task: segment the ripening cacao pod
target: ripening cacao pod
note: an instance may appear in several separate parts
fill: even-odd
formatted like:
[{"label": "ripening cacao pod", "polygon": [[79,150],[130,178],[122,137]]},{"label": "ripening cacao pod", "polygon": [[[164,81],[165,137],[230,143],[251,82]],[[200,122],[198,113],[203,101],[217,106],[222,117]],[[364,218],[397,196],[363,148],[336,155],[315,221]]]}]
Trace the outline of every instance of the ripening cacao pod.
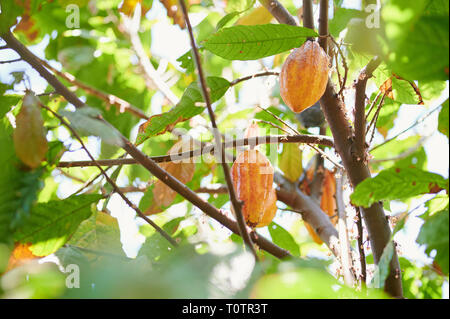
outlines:
[{"label": "ripening cacao pod", "polygon": [[[320,206],[323,212],[325,212],[329,217],[332,224],[336,225],[338,220],[336,202],[335,196],[336,192],[336,183],[334,174],[330,170],[325,170],[323,183],[322,186],[322,194]],[[315,242],[320,245],[323,243],[323,242],[312,227],[308,223],[304,222],[305,226],[313,240]],[[308,174],[307,174],[306,181],[301,185],[301,189],[308,195],[310,195],[310,190],[306,183],[311,182],[313,178],[313,174],[310,174],[309,181],[308,180]],[[312,169],[308,173],[314,173]]]},{"label": "ripening cacao pod", "polygon": [[256,226],[257,227],[261,227],[268,226],[276,215],[277,209],[276,203],[277,201],[276,191],[273,187],[266,202],[266,206],[264,209],[263,214],[260,221]]},{"label": "ripening cacao pod", "polygon": [[232,177],[234,189],[239,200],[243,201],[242,212],[247,225],[251,227],[256,227],[261,221],[265,211],[268,206],[273,182],[273,175],[274,171],[269,160],[262,153],[255,149],[250,149],[242,152],[238,155],[232,167]]},{"label": "ripening cacao pod", "polygon": [[317,42],[311,41],[307,41],[299,48],[294,49],[284,62],[280,75],[280,93],[283,100],[288,107],[293,111],[297,113],[301,112],[316,103],[322,96],[325,91],[328,80],[329,63],[329,59],[327,55]]}]

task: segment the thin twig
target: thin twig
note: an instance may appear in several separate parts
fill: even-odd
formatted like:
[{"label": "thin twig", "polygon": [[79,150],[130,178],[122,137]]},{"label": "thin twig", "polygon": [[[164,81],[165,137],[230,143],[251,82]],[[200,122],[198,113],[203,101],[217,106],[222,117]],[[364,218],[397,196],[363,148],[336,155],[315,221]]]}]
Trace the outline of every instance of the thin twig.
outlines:
[{"label": "thin twig", "polygon": [[6,61],[0,61],[0,64],[6,64],[22,61],[22,59],[20,58],[15,59]]},{"label": "thin twig", "polygon": [[[327,159],[334,165],[340,169],[343,169],[342,165],[341,165],[337,163],[333,160],[325,153],[321,149],[314,146],[309,143],[304,143],[314,150],[319,153],[325,158]],[[276,119],[281,122],[294,132],[294,134],[301,135],[298,130],[297,130],[291,126],[286,122],[282,119],[268,110],[263,108],[260,106],[258,106],[259,108],[263,110],[267,113],[272,116]]]},{"label": "thin twig", "polygon": [[358,234],[357,235],[358,248],[360,260],[361,274],[361,281],[364,285],[366,282],[367,274],[366,265],[366,261],[364,248],[363,235],[363,230],[361,212],[361,208],[356,208],[356,222]]},{"label": "thin twig", "polygon": [[420,117],[410,126],[394,136],[375,146],[371,149],[370,148],[370,152],[396,139],[403,134],[416,126],[421,123],[427,118],[442,107],[440,105],[438,106],[426,114]]},{"label": "thin twig", "polygon": [[111,185],[116,193],[125,201],[127,205],[131,208],[142,218],[149,224],[160,234],[167,240],[173,245],[171,246],[177,247],[178,245],[174,239],[155,223],[144,214],[141,211],[138,207],[134,204],[121,192],[119,187],[116,184],[103,169],[96,161],[85,145],[81,138],[72,126],[61,116],[46,106],[42,104],[39,105],[48,111],[58,118],[62,124],[68,128],[74,136],[79,142],[84,150],[89,157],[96,165],[110,185]]},{"label": "thin twig", "polygon": [[255,260],[259,260],[250,236],[247,230],[246,225],[242,211],[242,202],[237,199],[237,195],[235,191],[231,177],[229,166],[226,162],[224,150],[222,146],[221,137],[217,126],[214,112],[211,104],[209,92],[204,75],[200,59],[200,56],[197,48],[190,21],[188,12],[184,0],[179,1],[184,16],[188,31],[194,56],[194,59],[197,67],[198,75],[202,90],[204,100],[206,104],[211,123],[213,130],[216,147],[217,147],[221,155],[221,162],[226,182],[229,192],[230,199],[238,224],[241,235],[245,243],[254,255]]},{"label": "thin twig", "polygon": [[388,161],[397,161],[405,158],[409,156],[418,150],[424,143],[429,137],[430,136],[425,136],[420,139],[418,143],[412,147],[394,157],[378,159],[373,159],[369,162],[374,163],[380,163]]},{"label": "thin twig", "polygon": [[372,102],[367,113],[365,117],[365,121],[367,122],[368,118],[370,115],[372,111],[375,106],[376,105],[377,105],[380,95],[381,97],[382,92],[380,91],[379,90],[375,98]]},{"label": "thin twig", "polygon": [[[342,59],[342,62],[344,70],[344,74],[341,85],[340,84],[340,89],[338,93],[341,96],[343,96],[343,90],[345,89],[346,81],[347,83],[348,71],[348,67],[345,56],[344,55],[341,49],[339,44],[336,41],[330,34],[329,37],[335,45]],[[337,61],[337,56],[336,59],[336,67],[337,71],[339,68]],[[338,71],[338,75],[339,75],[339,71]]]},{"label": "thin twig", "polygon": [[[224,142],[222,144],[224,149],[241,147],[247,145],[254,145],[274,143],[293,143],[324,144],[322,145],[333,147],[333,142],[328,136],[300,134],[299,135],[285,135],[263,136],[240,139]],[[215,144],[205,144],[199,149],[173,154],[149,157],[147,158],[157,163],[176,161],[204,155],[207,154],[215,154]],[[103,166],[128,165],[140,163],[134,158],[119,158],[117,159],[97,160],[97,163]],[[57,166],[69,168],[74,167],[95,166],[95,164],[90,161],[60,161]]]},{"label": "thin twig", "polygon": [[244,81],[252,79],[257,77],[270,76],[279,76],[279,72],[273,71],[266,71],[264,72],[258,73],[240,78],[234,80],[230,82],[230,87],[234,86],[239,83]]}]

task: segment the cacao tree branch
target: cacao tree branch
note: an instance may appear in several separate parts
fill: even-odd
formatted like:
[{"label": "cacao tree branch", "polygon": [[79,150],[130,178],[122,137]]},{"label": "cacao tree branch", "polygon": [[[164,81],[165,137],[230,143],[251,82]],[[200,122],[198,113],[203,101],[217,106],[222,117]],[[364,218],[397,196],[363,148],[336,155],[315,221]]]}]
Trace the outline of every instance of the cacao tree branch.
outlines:
[{"label": "cacao tree branch", "polygon": [[[365,162],[356,160],[352,153],[354,147],[353,138],[353,133],[346,115],[344,103],[336,92],[331,80],[329,80],[324,94],[320,100],[321,107],[332,132],[335,142],[335,149],[339,153],[353,187],[355,187],[365,179],[371,177],[370,172]],[[391,239],[391,231],[382,206],[380,203],[375,203],[371,207],[362,209],[362,213],[368,232],[375,263],[378,264],[384,249]],[[399,261],[395,250],[390,265],[390,272],[385,283],[385,291],[395,297],[401,298],[403,295]],[[328,0],[321,0],[321,7],[319,31],[320,35],[328,34]],[[325,48],[327,42],[322,42]],[[374,61],[373,65],[377,65]]]},{"label": "cacao tree branch", "polygon": [[372,76],[374,70],[378,67],[382,60],[378,57],[374,57],[361,71],[359,75],[358,79],[355,85],[355,92],[354,123],[355,128],[354,141],[354,155],[356,158],[356,160],[362,161],[366,161],[367,158],[366,153],[366,118],[365,114],[366,98],[366,87],[368,79]]},{"label": "cacao tree branch", "polygon": [[280,2],[276,0],[259,0],[259,1],[276,19],[279,23],[281,23],[296,26],[297,24],[294,18]]},{"label": "cacao tree branch", "polygon": [[318,30],[319,36],[319,41],[318,39],[319,44],[326,53],[328,52],[328,33],[329,35],[328,28],[328,4],[329,0],[320,0],[319,24]]},{"label": "cacao tree branch", "polygon": [[249,80],[257,77],[268,76],[275,75],[273,76],[278,76],[279,74],[279,72],[273,71],[266,71],[264,72],[258,73],[240,78],[234,80],[230,82],[230,87],[234,86],[241,82]]},{"label": "cacao tree branch", "polygon": [[361,208],[356,208],[356,215],[357,221],[356,219],[357,231],[358,231],[357,236],[358,249],[360,262],[361,272],[361,285],[365,285],[367,277],[366,262],[364,247],[363,228],[362,223]]},{"label": "cacao tree branch", "polygon": [[[127,152],[152,174],[208,215],[235,233],[239,235],[239,229],[237,223],[223,214],[222,212],[201,198],[194,192],[171,175],[161,168],[138,149],[129,141],[124,136],[122,139],[124,144],[122,148]],[[12,33],[8,32],[0,35],[7,43],[9,47],[15,51],[41,75],[55,90],[76,107],[83,107],[84,103],[72,92],[66,87],[52,74],[43,66],[40,64],[39,59],[20,42],[16,39]],[[252,240],[262,249],[278,258],[283,258],[291,256],[289,252],[283,249],[269,241],[255,232],[251,231]]]},{"label": "cacao tree branch", "polygon": [[331,222],[329,216],[323,212],[318,203],[313,199],[305,194],[293,183],[284,178],[282,175],[276,172],[274,176],[274,180],[279,186],[277,189],[277,199],[289,206],[293,208],[294,211],[300,211],[303,220],[312,226],[320,238],[329,248],[333,254],[337,257],[341,256],[339,245],[339,236],[337,231]]},{"label": "cacao tree branch", "polygon": [[212,108],[209,92],[201,63],[199,54],[193,33],[187,9],[184,0],[180,0],[179,2],[184,16],[188,31],[194,56],[195,63],[197,68],[199,80],[201,85],[203,97],[206,104],[212,127],[216,146],[221,156],[221,163],[229,193],[230,200],[237,220],[241,236],[243,238],[244,242],[249,248],[253,254],[256,260],[259,260],[251,238],[248,233],[244,217],[242,211],[242,202],[238,200],[233,184],[229,167],[226,161],[225,152],[222,143],[220,133],[217,126],[214,112]]},{"label": "cacao tree branch", "polygon": [[[274,143],[297,143],[320,144],[332,147],[333,145],[333,140],[326,136],[301,134],[299,135],[289,135],[267,136],[263,136],[240,139],[221,143],[223,148],[236,148],[248,145],[254,145]],[[202,148],[175,154],[149,157],[149,158],[157,163],[176,161],[204,155],[207,154],[214,154],[215,148],[213,144],[205,144]],[[96,160],[102,166],[127,165],[139,163],[133,158],[126,158],[124,159],[116,159]],[[57,166],[60,167],[80,167],[95,166],[95,164],[91,161],[60,161]]]},{"label": "cacao tree branch", "polygon": [[314,22],[312,6],[312,0],[303,0],[303,26],[307,28],[314,29]]}]

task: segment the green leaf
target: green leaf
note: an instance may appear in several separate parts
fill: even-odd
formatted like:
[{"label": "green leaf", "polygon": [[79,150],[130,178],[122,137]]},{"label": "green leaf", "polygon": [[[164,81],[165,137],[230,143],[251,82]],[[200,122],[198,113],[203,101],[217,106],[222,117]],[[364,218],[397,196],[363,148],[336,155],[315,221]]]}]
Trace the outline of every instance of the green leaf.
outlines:
[{"label": "green leaf", "polygon": [[299,148],[300,144],[296,143],[285,143],[283,146],[283,150],[280,157],[279,167],[284,174],[286,178],[293,182],[297,181],[301,175],[303,171],[302,160],[302,152]]},{"label": "green leaf", "polygon": [[176,61],[180,62],[181,64],[180,66],[185,69],[187,74],[189,74],[193,72],[195,68],[195,65],[191,50],[188,50],[188,51],[178,58]]},{"label": "green leaf", "polygon": [[80,134],[87,135],[92,135],[97,136],[101,138],[103,142],[120,147],[123,143],[122,141],[121,134],[112,126],[104,122],[97,118],[97,117],[101,115],[100,111],[97,109],[85,106],[86,107],[79,108],[74,112],[65,111],[65,110],[60,111],[60,114],[68,118],[72,127]]},{"label": "green leaf", "polygon": [[219,21],[216,26],[216,29],[219,30],[224,27],[231,21],[235,18],[239,16],[242,12],[238,12],[234,11],[236,12],[232,12],[226,15],[220,20]]},{"label": "green leaf", "polygon": [[[203,112],[204,108],[203,106],[197,106],[196,103],[203,101],[203,96],[197,83],[191,83],[184,93],[178,104],[167,112],[153,116],[145,123],[140,126],[137,138],[136,143],[140,144],[150,137],[161,134],[174,127],[178,123],[189,119],[194,116]],[[220,77],[208,77],[206,80],[208,88],[210,89],[210,96],[211,102],[215,102],[223,96],[229,87],[230,83],[226,80]]]},{"label": "green leaf", "polygon": [[442,105],[442,107],[439,114],[438,121],[438,128],[439,132],[440,132],[448,137],[449,137],[449,100],[447,99]]},{"label": "green leaf", "polygon": [[46,256],[54,252],[64,245],[80,224],[84,220],[91,216],[91,204],[98,202],[104,196],[97,194],[88,194],[86,195],[72,196],[63,200],[56,200],[45,203],[40,203],[33,207],[30,215],[21,227],[14,233],[14,239],[23,243],[31,243],[30,250],[37,256]]},{"label": "green leaf", "polygon": [[401,42],[398,48],[389,57],[389,64],[395,73],[409,80],[421,80],[425,81],[440,80],[448,80],[449,73],[449,18],[448,17],[423,17],[416,23],[411,31],[407,33],[405,40]]},{"label": "green leaf", "polygon": [[363,12],[359,10],[343,8],[340,8],[335,11],[333,18],[329,21],[329,27],[330,33],[332,36],[337,38],[339,36],[340,32],[346,28],[349,21],[353,18],[361,18],[364,16]]},{"label": "green leaf", "polygon": [[269,232],[270,234],[274,243],[279,246],[289,251],[292,255],[296,256],[300,256],[300,249],[298,245],[295,241],[293,237],[289,232],[279,225],[274,222],[273,222],[268,226]]},{"label": "green leaf", "polygon": [[394,244],[391,240],[386,246],[383,251],[382,255],[380,258],[379,262],[376,266],[373,277],[371,282],[371,286],[376,288],[380,288],[380,289],[384,288],[384,284],[386,279],[389,274],[390,268],[390,263],[392,259],[394,252]]},{"label": "green leaf", "polygon": [[426,245],[426,253],[429,254],[434,250],[436,250],[436,255],[434,258],[435,262],[440,266],[443,272],[447,275],[449,274],[449,212],[448,207],[433,215],[426,220],[421,229],[416,242],[423,245]]},{"label": "green leaf", "polygon": [[311,29],[283,24],[265,24],[261,25],[240,25],[222,29],[205,40],[203,44],[206,49],[223,58],[231,60],[253,60],[277,54],[301,46],[308,37],[316,37],[317,33]]},{"label": "green leaf", "polygon": [[394,100],[400,103],[405,104],[419,104],[419,101],[418,96],[411,84],[407,81],[393,77],[392,80],[392,89],[394,96]]},{"label": "green leaf", "polygon": [[436,192],[441,188],[447,188],[447,181],[440,175],[414,168],[391,168],[380,172],[376,177],[366,179],[357,185],[350,198],[352,203],[357,206],[370,207],[373,203],[384,200],[391,200],[404,199],[423,194]]},{"label": "green leaf", "polygon": [[16,4],[14,0],[2,0],[1,4],[0,23],[0,36],[4,33],[9,31],[10,27],[16,24],[17,20],[17,17],[21,15],[23,11],[23,7],[22,7]]},{"label": "green leaf", "polygon": [[14,228],[18,226],[29,213],[32,206],[36,199],[38,191],[42,188],[43,184],[40,180],[42,174],[42,170],[26,172],[19,169],[20,163],[15,154],[12,136],[12,128],[7,118],[2,118],[0,121],[0,167],[2,167],[0,174],[0,242],[7,242],[11,239]]},{"label": "green leaf", "polygon": [[70,244],[79,247],[91,249],[103,252],[118,253],[124,256],[124,252],[122,249],[122,244],[120,240],[120,231],[117,219],[103,212],[97,212],[88,219],[82,221],[76,231],[71,237],[67,244]]}]

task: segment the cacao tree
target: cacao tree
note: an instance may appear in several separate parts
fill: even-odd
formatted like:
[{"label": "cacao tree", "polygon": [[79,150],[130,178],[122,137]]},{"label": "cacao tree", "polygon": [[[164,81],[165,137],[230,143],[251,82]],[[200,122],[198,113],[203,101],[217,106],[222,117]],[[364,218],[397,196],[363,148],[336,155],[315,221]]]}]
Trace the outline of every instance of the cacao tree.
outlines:
[{"label": "cacao tree", "polygon": [[449,2],[442,0],[318,1],[234,0],[108,0],[0,0],[0,297],[5,298],[438,298],[448,298],[449,250],[448,150]]}]

